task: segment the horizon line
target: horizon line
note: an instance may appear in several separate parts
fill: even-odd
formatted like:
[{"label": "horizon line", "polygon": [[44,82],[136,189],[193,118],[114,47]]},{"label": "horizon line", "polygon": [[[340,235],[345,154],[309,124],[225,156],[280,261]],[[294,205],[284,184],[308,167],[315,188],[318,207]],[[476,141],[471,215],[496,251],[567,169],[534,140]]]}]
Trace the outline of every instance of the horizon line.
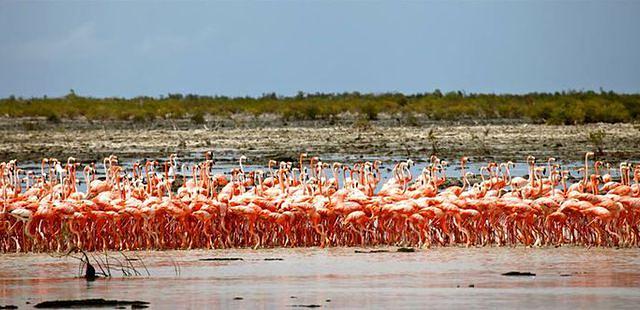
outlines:
[{"label": "horizon line", "polygon": [[179,96],[184,97],[191,96],[195,96],[199,98],[226,99],[261,99],[269,97],[277,99],[292,99],[299,98],[301,95],[305,97],[310,96],[344,96],[348,95],[369,96],[401,95],[405,97],[409,97],[435,95],[439,93],[442,97],[451,94],[460,95],[464,97],[469,96],[517,96],[540,95],[555,95],[588,94],[607,94],[631,96],[640,95],[640,91],[632,92],[608,90],[601,88],[597,90],[592,89],[584,90],[569,89],[552,91],[506,92],[468,92],[465,90],[450,90],[446,91],[436,88],[430,91],[418,92],[386,91],[380,92],[364,92],[356,90],[336,92],[326,92],[318,91],[314,92],[298,91],[294,94],[283,94],[275,92],[265,92],[260,95],[235,95],[213,94],[204,94],[181,92],[167,92],[166,94],[150,95],[122,96],[101,96],[85,95],[79,94],[73,89],[64,95],[51,96],[46,94],[39,96],[24,96],[12,94],[5,97],[0,97],[0,100],[56,99],[60,99],[72,96],[94,99],[123,99],[127,100],[140,98],[163,99],[167,99],[173,96]]}]

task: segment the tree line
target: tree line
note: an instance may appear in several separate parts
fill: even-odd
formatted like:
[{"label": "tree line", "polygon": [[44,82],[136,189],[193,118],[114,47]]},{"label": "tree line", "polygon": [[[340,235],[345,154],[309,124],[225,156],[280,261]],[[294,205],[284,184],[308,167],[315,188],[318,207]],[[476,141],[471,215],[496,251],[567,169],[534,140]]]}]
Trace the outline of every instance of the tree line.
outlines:
[{"label": "tree line", "polygon": [[268,93],[258,97],[205,96],[192,94],[170,94],[157,97],[142,96],[131,98],[119,98],[115,97],[99,98],[79,96],[73,91],[62,97],[44,97],[24,98],[12,96],[0,100],[0,115],[11,117],[45,117],[53,121],[65,118],[70,119],[83,117],[90,120],[118,120],[149,121],[157,119],[171,119],[190,118],[196,121],[202,121],[206,115],[223,116],[239,113],[258,115],[270,113],[278,115],[287,120],[307,120],[332,119],[347,111],[368,120],[375,120],[383,113],[405,117],[423,117],[435,120],[490,119],[520,119],[532,122],[555,124],[568,124],[634,122],[640,120],[640,94],[622,94],[609,91],[570,91],[550,93],[508,94],[478,94],[459,91],[446,93],[437,90],[430,92],[413,94],[391,93],[300,93],[294,96],[281,96],[274,93]]}]

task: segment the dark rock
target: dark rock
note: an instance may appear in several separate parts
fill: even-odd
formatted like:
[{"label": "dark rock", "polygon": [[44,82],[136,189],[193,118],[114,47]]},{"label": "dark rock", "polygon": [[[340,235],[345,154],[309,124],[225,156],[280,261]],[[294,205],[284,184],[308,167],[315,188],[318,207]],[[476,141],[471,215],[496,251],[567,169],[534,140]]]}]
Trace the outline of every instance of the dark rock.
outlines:
[{"label": "dark rock", "polygon": [[501,275],[506,276],[536,276],[536,274],[529,272],[509,271],[511,272],[504,273]]},{"label": "dark rock", "polygon": [[63,300],[47,301],[39,303],[34,306],[36,308],[71,308],[94,307],[119,306],[144,307],[148,307],[149,302],[141,301],[128,301],[116,300],[94,299],[83,299],[79,300]]},{"label": "dark rock", "polygon": [[264,261],[282,261],[285,259],[281,258],[265,258]]},{"label": "dark rock", "polygon": [[310,308],[315,308],[322,307],[321,305],[315,304],[310,304],[306,305],[302,304],[303,305],[291,305],[291,307],[295,307]]},{"label": "dark rock", "polygon": [[232,299],[236,300],[242,300],[245,298],[238,296],[237,296]]},{"label": "dark rock", "polygon": [[381,250],[372,250],[368,251],[364,250],[365,251],[361,250],[356,250],[353,252],[358,253],[385,253],[389,252],[388,250],[384,250],[380,249]]},{"label": "dark rock", "polygon": [[223,257],[219,258],[202,258],[198,260],[200,261],[239,261],[243,260],[243,258],[229,257]]},{"label": "dark rock", "polygon": [[4,306],[0,306],[0,309],[18,309],[18,307],[14,305],[2,305]]},{"label": "dark rock", "polygon": [[476,286],[473,284],[468,285],[469,288],[473,288]]},{"label": "dark rock", "polygon": [[399,249],[398,247],[397,252],[409,253],[407,252],[416,252],[416,249],[412,248],[402,247],[400,248]]}]

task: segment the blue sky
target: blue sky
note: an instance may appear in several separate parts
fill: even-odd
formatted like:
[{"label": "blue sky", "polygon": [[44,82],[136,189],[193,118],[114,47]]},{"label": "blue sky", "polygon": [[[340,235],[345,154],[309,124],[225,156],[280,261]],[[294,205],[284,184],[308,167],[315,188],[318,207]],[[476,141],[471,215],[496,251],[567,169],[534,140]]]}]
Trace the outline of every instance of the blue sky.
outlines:
[{"label": "blue sky", "polygon": [[169,93],[193,93],[205,95],[256,96],[270,91],[289,96],[300,90],[307,92],[378,92],[395,91],[407,93],[441,90],[463,90],[469,92],[516,93],[540,91],[607,89],[622,92],[640,92],[640,1],[477,1],[460,2],[334,1],[264,2],[245,1],[225,2],[68,2],[62,1],[40,2],[0,1],[0,96],[60,96],[73,89],[80,95],[103,97],[110,96],[131,97],[141,95],[156,96]]}]

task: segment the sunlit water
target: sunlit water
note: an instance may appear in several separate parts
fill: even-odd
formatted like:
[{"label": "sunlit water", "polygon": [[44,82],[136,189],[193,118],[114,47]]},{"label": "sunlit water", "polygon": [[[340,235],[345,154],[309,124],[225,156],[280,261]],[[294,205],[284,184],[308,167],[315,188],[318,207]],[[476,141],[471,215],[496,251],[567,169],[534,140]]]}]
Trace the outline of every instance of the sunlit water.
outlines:
[{"label": "sunlit water", "polygon": [[[151,276],[139,277],[123,277],[116,271],[113,278],[88,282],[78,277],[78,261],[71,258],[58,258],[43,254],[5,254],[0,257],[0,305],[13,304],[25,309],[45,300],[97,298],[149,301],[153,309],[199,308],[283,309],[298,305],[319,305],[325,308],[384,308],[389,309],[420,308],[458,309],[479,308],[559,308],[570,309],[597,308],[636,309],[640,300],[640,252],[636,249],[609,249],[572,247],[550,248],[462,248],[454,247],[428,249],[413,253],[396,253],[394,248],[386,248],[390,253],[356,254],[353,248],[329,248],[284,249],[139,252]],[[509,277],[500,275],[509,271],[525,271],[536,273],[536,277]],[[240,261],[199,261],[210,257],[239,257]],[[144,270],[139,261],[134,263],[138,270]],[[265,261],[264,258],[279,258],[283,260]]]}]

